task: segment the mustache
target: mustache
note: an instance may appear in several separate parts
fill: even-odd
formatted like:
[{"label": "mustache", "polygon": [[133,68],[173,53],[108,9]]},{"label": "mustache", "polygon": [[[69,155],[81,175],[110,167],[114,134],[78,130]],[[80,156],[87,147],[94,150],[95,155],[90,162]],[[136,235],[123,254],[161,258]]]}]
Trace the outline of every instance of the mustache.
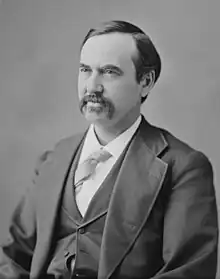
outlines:
[{"label": "mustache", "polygon": [[102,105],[104,107],[112,107],[112,102],[108,99],[105,97],[101,95],[96,94],[92,93],[94,94],[85,95],[80,101],[80,105],[79,103],[80,109],[81,111],[85,105],[89,102],[98,103]]},{"label": "mustache", "polygon": [[91,95],[87,95],[82,98],[82,102],[86,104],[86,103],[90,102],[99,103],[104,105],[110,101],[106,98],[102,96],[99,96],[95,94],[89,94]]},{"label": "mustache", "polygon": [[86,106],[88,102],[99,103],[103,108],[107,109],[110,118],[113,114],[115,109],[114,106],[114,104],[107,98],[102,95],[93,93],[91,94],[86,95],[80,100],[79,105],[80,110],[83,114],[83,108]]}]

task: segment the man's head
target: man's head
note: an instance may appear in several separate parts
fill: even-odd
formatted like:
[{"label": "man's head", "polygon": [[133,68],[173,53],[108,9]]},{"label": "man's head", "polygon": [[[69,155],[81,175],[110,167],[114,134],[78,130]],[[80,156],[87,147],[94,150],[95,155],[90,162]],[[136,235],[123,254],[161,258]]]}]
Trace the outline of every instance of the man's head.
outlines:
[{"label": "man's head", "polygon": [[[115,123],[120,120],[125,120],[125,118],[134,115],[140,111],[140,106],[146,98],[160,74],[161,67],[161,63],[159,55],[149,37],[139,28],[127,22],[121,21],[111,21],[104,23],[98,27],[90,30],[83,41],[81,49],[81,53],[78,90],[79,88],[80,106],[81,110],[86,117],[93,121],[98,117],[103,120],[105,118]],[[92,113],[95,118],[91,118]],[[114,122],[114,115],[116,118]]]}]

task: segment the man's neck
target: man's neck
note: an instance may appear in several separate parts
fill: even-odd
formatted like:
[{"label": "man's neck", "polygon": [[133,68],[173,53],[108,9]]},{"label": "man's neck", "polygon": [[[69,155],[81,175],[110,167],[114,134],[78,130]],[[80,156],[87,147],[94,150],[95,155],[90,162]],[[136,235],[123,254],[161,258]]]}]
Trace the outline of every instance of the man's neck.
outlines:
[{"label": "man's neck", "polygon": [[101,125],[95,124],[94,127],[94,131],[98,140],[101,145],[106,145],[117,137],[132,126],[135,122],[139,116],[139,115],[132,121],[128,122],[124,125],[123,126],[119,125],[104,127]]}]

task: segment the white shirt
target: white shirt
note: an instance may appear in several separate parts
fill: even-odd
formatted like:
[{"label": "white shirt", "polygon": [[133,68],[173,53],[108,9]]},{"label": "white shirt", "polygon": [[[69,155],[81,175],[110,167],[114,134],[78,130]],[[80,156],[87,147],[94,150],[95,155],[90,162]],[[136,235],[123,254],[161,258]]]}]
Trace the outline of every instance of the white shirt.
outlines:
[{"label": "white shirt", "polygon": [[91,125],[87,133],[81,153],[78,165],[88,158],[91,154],[100,149],[104,149],[109,152],[112,156],[105,162],[101,162],[97,165],[95,173],[89,179],[85,181],[78,191],[76,191],[76,199],[77,205],[83,217],[85,215],[86,211],[91,200],[94,195],[103,182],[106,177],[116,162],[117,160],[124,150],[134,134],[139,126],[141,121],[141,114],[134,123],[129,128],[106,145],[102,146],[99,142],[95,134],[94,129],[94,125]]}]

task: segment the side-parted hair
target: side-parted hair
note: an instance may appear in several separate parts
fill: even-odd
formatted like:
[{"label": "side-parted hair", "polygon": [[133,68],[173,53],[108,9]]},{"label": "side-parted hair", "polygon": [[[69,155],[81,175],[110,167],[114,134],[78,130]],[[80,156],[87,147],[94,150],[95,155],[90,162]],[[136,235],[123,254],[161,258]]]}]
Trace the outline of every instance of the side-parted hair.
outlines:
[{"label": "side-parted hair", "polygon": [[[161,70],[161,60],[159,55],[156,49],[149,36],[144,33],[140,28],[128,22],[117,20],[110,21],[104,22],[100,25],[98,27],[92,28],[89,31],[82,42],[81,49],[89,38],[100,35],[118,32],[121,33],[130,34],[133,38],[136,44],[138,55],[132,58],[136,71],[136,78],[137,82],[140,82],[144,76],[151,71],[155,71],[155,77],[154,84],[159,77]],[[142,97],[141,103],[145,102],[146,97]]]}]

